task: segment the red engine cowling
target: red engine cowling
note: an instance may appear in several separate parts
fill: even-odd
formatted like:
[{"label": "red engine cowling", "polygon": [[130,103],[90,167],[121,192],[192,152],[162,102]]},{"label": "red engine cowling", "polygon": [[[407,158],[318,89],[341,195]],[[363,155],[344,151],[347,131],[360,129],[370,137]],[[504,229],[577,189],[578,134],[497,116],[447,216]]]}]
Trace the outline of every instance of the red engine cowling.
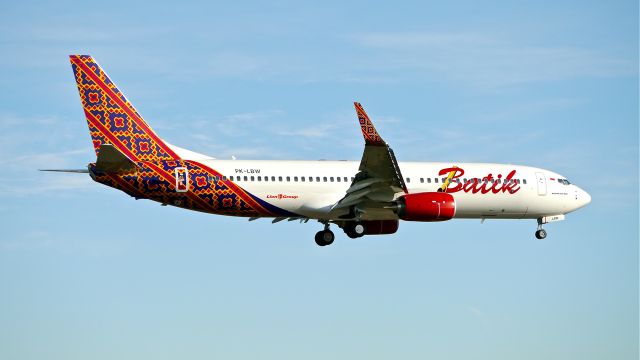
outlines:
[{"label": "red engine cowling", "polygon": [[392,234],[398,231],[399,226],[399,222],[396,220],[373,220],[369,221],[363,221],[362,224],[364,225],[365,231],[364,235],[381,235]]},{"label": "red engine cowling", "polygon": [[408,194],[403,196],[398,199],[398,215],[402,220],[411,221],[424,221],[424,222],[449,220],[454,217],[456,210],[455,200],[451,194],[440,192],[426,192],[422,193]]}]

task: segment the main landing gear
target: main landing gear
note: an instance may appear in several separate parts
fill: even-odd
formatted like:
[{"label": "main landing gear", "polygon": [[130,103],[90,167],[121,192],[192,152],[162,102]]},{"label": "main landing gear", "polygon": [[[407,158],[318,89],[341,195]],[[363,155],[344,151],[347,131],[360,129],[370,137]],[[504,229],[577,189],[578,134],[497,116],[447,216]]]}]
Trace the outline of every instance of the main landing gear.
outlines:
[{"label": "main landing gear", "polygon": [[335,238],[335,236],[333,232],[329,229],[329,223],[325,223],[324,226],[324,230],[317,232],[315,236],[315,241],[317,245],[322,246],[326,246],[332,244]]},{"label": "main landing gear", "polygon": [[363,224],[359,222],[351,222],[346,224],[343,228],[344,231],[347,235],[348,236],[353,239],[358,238],[364,236],[365,230],[366,230]]}]

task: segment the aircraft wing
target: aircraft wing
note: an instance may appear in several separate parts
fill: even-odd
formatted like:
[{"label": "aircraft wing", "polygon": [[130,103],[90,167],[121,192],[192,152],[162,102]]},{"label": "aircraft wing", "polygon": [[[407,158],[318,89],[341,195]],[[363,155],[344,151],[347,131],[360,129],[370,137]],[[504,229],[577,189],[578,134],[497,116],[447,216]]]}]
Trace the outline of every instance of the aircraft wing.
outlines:
[{"label": "aircraft wing", "polygon": [[398,193],[407,193],[407,188],[392,149],[380,136],[360,103],[354,102],[365,143],[365,147],[358,171],[354,180],[343,198],[333,205],[332,209],[341,209],[354,206],[355,212],[353,216],[357,217],[359,212],[366,212],[365,208],[381,208],[387,203],[393,201]]}]

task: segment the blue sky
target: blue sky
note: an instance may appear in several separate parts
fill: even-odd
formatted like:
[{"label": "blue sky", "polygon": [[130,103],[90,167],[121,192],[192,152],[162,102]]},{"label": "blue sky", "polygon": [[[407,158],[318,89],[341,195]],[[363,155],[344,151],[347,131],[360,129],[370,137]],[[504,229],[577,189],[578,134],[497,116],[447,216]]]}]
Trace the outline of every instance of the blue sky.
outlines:
[{"label": "blue sky", "polygon": [[[474,2],[405,2],[399,3],[274,1],[270,2],[138,2],[78,3],[59,1],[4,4],[0,16],[0,165],[0,359],[348,358],[469,359],[638,359],[638,2],[634,1]],[[67,57],[70,53],[88,53],[95,57],[159,134],[172,143],[221,158],[260,159],[360,159],[362,142],[351,102],[360,100],[401,161],[490,161],[538,166],[559,172],[592,194],[592,204],[549,227],[546,241],[534,240],[535,221],[455,221],[439,224],[402,223],[397,235],[353,240],[340,236],[333,246],[319,249],[312,240],[318,224],[256,222],[189,212],[134,199],[80,176],[36,172],[37,168],[81,167],[95,159]]]}]

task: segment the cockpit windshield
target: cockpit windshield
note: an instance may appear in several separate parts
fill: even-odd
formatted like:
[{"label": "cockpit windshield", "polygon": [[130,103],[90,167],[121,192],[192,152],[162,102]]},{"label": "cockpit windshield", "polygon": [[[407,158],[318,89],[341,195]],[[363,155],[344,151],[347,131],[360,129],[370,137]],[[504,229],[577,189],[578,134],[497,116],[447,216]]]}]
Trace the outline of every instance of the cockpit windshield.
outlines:
[{"label": "cockpit windshield", "polygon": [[558,178],[557,181],[561,184],[566,185],[570,185],[571,183],[566,179],[562,179]]}]

